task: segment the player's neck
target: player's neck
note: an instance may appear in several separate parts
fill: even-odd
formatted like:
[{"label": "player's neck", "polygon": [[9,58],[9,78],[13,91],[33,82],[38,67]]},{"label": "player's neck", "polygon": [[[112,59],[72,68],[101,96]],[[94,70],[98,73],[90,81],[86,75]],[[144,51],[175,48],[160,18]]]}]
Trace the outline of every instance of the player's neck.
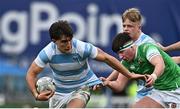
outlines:
[{"label": "player's neck", "polygon": [[133,41],[137,41],[139,38],[142,32],[140,31],[133,37]]}]

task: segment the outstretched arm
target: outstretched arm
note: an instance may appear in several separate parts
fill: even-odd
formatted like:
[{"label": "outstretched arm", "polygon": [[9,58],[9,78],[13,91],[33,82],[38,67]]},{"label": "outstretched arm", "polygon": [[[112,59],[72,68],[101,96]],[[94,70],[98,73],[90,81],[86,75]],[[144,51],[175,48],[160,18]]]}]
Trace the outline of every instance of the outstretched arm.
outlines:
[{"label": "outstretched arm", "polygon": [[[180,50],[180,41],[179,41],[175,43],[165,47],[163,46],[159,43],[158,42],[158,46],[164,51],[167,51]],[[175,63],[179,64],[180,62],[180,56],[173,56],[172,58],[175,62]]]},{"label": "outstretched arm", "polygon": [[175,56],[171,58],[176,62],[174,63],[180,64],[180,56]]},{"label": "outstretched arm", "polygon": [[176,50],[180,50],[180,41],[177,42],[165,47],[160,44],[159,43],[160,48],[164,50],[165,51],[171,51]]},{"label": "outstretched arm", "polygon": [[114,69],[121,73],[129,79],[137,79],[141,78],[145,79],[145,76],[144,75],[134,74],[129,72],[116,58],[104,52],[100,49],[98,49],[98,53],[95,59],[99,61],[100,61],[104,62],[110,66]]},{"label": "outstretched arm", "polygon": [[121,73],[117,73],[120,75],[118,75],[116,80],[111,81],[107,79],[102,77],[100,78],[103,82],[104,86],[106,86],[110,88],[115,92],[120,92],[124,89],[128,82],[128,78],[121,74]]},{"label": "outstretched arm", "polygon": [[106,79],[110,81],[112,80],[116,80],[119,74],[120,73],[115,70],[112,71],[112,72]]}]

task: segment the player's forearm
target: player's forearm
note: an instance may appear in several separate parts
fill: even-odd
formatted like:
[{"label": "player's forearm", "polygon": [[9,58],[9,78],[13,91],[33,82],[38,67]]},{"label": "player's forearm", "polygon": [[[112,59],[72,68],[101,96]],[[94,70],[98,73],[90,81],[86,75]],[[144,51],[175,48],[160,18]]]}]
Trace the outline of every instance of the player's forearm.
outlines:
[{"label": "player's forearm", "polygon": [[132,77],[132,74],[120,63],[117,59],[111,56],[108,58],[107,57],[106,63],[116,70],[120,73],[121,73],[129,79],[133,78]]},{"label": "player's forearm", "polygon": [[119,82],[115,81],[110,81],[108,85],[106,86],[108,87],[114,91],[115,92],[121,92],[124,88]]},{"label": "player's forearm", "polygon": [[96,57],[96,60],[104,62],[110,66],[114,69],[121,73],[129,79],[132,79],[133,77],[133,75],[120,63],[117,59],[110,55],[104,52],[100,49],[98,49],[98,53]]},{"label": "player's forearm", "polygon": [[35,96],[36,97],[38,93],[36,89],[36,85],[35,87],[36,82],[36,78],[38,74],[38,72],[42,71],[38,69],[38,66],[37,68],[35,63],[32,63],[32,64],[29,69],[27,73],[26,78],[27,83],[30,90],[34,97]]},{"label": "player's forearm", "polygon": [[171,58],[176,62],[174,63],[180,64],[180,56],[175,56]]},{"label": "player's forearm", "polygon": [[115,69],[107,78],[108,81],[109,79],[109,81],[117,79],[119,72],[118,73]]},{"label": "player's forearm", "polygon": [[157,78],[161,76],[163,74],[165,66],[163,63],[158,63],[157,65],[156,63],[154,70],[152,74],[154,74],[158,77]]},{"label": "player's forearm", "polygon": [[44,69],[38,66],[37,65],[35,62],[33,62],[30,67],[27,73],[26,78],[29,88],[34,96],[35,96],[35,98],[38,93],[36,89],[36,85],[35,87],[36,82],[36,78],[39,73]]},{"label": "player's forearm", "polygon": [[28,71],[26,78],[27,83],[30,90],[34,97],[35,96],[36,97],[38,93],[36,89],[35,82],[36,84],[36,76],[29,72]]},{"label": "player's forearm", "polygon": [[173,44],[166,47],[165,46],[165,51],[171,51],[176,50],[180,50],[180,41],[178,42]]}]

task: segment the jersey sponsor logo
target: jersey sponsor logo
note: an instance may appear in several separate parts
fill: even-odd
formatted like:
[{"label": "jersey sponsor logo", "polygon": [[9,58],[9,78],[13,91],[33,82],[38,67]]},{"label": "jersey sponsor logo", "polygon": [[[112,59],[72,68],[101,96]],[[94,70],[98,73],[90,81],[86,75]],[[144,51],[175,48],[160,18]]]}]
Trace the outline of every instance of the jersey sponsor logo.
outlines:
[{"label": "jersey sponsor logo", "polygon": [[143,61],[140,59],[138,59],[138,64],[142,64]]}]

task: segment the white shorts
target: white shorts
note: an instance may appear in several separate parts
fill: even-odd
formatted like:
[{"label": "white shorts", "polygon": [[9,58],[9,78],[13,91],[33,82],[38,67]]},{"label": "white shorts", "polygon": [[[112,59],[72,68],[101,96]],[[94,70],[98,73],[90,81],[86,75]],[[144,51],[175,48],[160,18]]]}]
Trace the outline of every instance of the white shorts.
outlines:
[{"label": "white shorts", "polygon": [[55,93],[50,99],[49,104],[49,108],[65,108],[68,103],[73,99],[77,98],[83,100],[86,105],[90,98],[90,89],[87,87],[85,88],[74,91],[70,93],[61,93],[55,92]]},{"label": "white shorts", "polygon": [[173,108],[177,107],[175,108],[180,108],[180,88],[177,89],[172,91],[164,91],[153,89],[147,96],[151,98],[166,108]]}]

